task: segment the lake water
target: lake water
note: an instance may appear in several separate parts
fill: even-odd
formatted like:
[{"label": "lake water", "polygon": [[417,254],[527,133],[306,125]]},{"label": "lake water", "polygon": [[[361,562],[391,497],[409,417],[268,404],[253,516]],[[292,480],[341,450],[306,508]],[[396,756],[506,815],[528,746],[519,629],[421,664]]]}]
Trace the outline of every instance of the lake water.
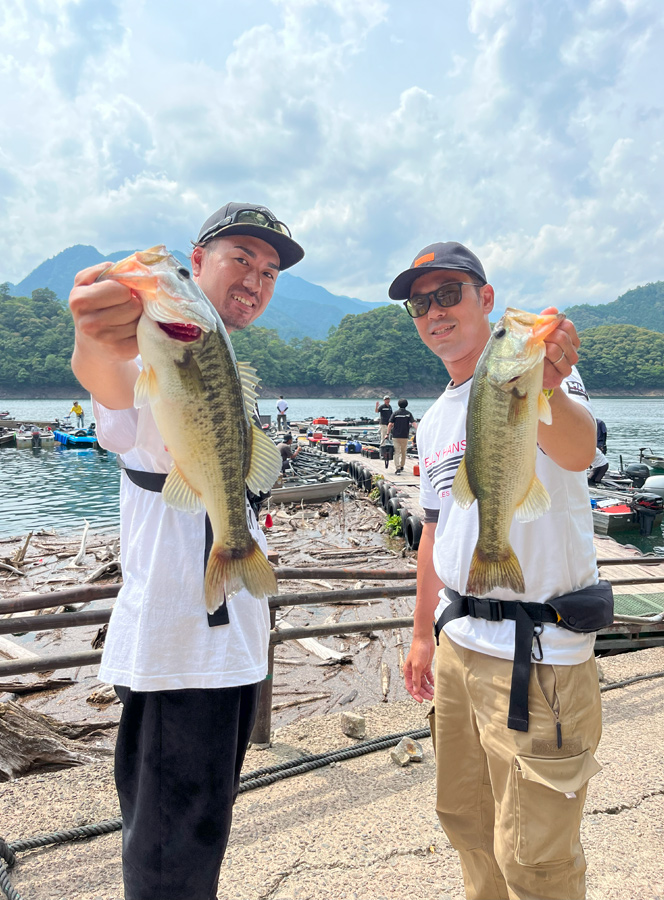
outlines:
[{"label": "lake water", "polygon": [[[8,536],[42,528],[71,533],[82,529],[85,518],[95,530],[114,530],[119,524],[118,499],[120,474],[114,455],[93,450],[19,450],[0,448],[0,537]],[[612,468],[618,468],[621,456],[625,464],[638,461],[639,448],[647,446],[657,453],[664,453],[664,399],[600,399],[593,400],[594,413],[604,420],[608,429],[608,457]],[[336,399],[291,399],[286,397],[289,404],[288,418],[298,421],[311,417],[346,418],[374,417],[375,401]],[[61,400],[0,400],[0,409],[10,411],[13,417],[23,421],[61,419],[68,413],[72,403]],[[648,551],[664,543],[664,536],[659,532],[648,539],[630,535],[623,539]],[[410,400],[409,408],[418,420],[433,403],[434,398]],[[260,402],[260,412],[276,416],[275,399]],[[88,424],[92,419],[91,400],[79,398]]]}]

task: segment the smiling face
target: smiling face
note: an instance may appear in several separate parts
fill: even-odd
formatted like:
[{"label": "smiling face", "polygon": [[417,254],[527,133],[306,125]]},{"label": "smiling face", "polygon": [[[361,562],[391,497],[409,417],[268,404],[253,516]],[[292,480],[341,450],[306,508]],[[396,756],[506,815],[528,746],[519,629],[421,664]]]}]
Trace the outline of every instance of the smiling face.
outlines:
[{"label": "smiling face", "polygon": [[[471,377],[474,372],[476,364],[490,336],[488,316],[493,308],[494,300],[493,288],[488,284],[478,288],[469,285],[463,288],[462,301],[453,307],[443,308],[433,301],[426,314],[413,320],[420,336],[426,346],[442,360],[455,383],[459,384]],[[423,274],[412,285],[410,295],[430,293],[449,282],[471,282],[476,279],[468,272],[453,270],[437,270]]]},{"label": "smiling face", "polygon": [[249,235],[236,234],[219,238],[202,247],[194,247],[191,258],[192,270],[195,280],[217,310],[228,331],[240,330],[248,326],[264,311],[272,296],[280,264],[279,256],[274,248],[261,239]]}]

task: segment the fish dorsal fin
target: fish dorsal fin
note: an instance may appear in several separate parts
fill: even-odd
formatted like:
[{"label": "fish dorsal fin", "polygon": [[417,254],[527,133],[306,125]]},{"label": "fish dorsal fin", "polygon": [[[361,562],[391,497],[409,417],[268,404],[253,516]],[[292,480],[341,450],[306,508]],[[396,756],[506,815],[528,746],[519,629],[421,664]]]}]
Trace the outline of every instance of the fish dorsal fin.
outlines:
[{"label": "fish dorsal fin", "polygon": [[246,480],[247,487],[255,494],[270,491],[280,474],[282,462],[281,455],[275,444],[265,433],[252,423],[250,427],[251,445],[251,461]]},{"label": "fish dorsal fin", "polygon": [[158,394],[158,384],[156,374],[154,370],[151,366],[145,366],[140,372],[134,387],[134,407],[140,408],[149,404]]},{"label": "fish dorsal fin", "polygon": [[452,484],[452,495],[459,506],[463,509],[468,509],[477,498],[473,492],[469,482],[465,455],[458,469]]},{"label": "fish dorsal fin", "polygon": [[516,509],[515,514],[517,521],[524,523],[532,521],[538,518],[549,510],[551,503],[550,497],[545,487],[536,475],[534,475],[527,492],[520,504]]},{"label": "fish dorsal fin", "polygon": [[539,420],[548,425],[552,424],[552,415],[549,400],[542,390],[538,396],[538,416]]},{"label": "fish dorsal fin", "polygon": [[255,369],[249,364],[245,362],[237,362],[237,367],[240,380],[245,408],[248,417],[251,421],[254,415],[255,403],[257,398],[256,387],[260,380]]},{"label": "fish dorsal fin", "polygon": [[520,395],[515,388],[511,393],[507,421],[510,426],[515,426],[524,423],[528,417],[528,397],[527,393]]},{"label": "fish dorsal fin", "polygon": [[205,508],[198,494],[189,485],[176,465],[174,465],[167,477],[163,487],[162,494],[163,501],[166,505],[185,512],[192,513],[197,513]]}]

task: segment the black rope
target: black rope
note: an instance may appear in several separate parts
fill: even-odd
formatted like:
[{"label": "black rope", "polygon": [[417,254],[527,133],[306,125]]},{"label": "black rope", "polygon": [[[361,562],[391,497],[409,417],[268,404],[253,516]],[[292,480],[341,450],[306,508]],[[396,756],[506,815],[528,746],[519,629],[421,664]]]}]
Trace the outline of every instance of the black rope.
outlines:
[{"label": "black rope", "polygon": [[[321,768],[334,762],[343,761],[396,745],[402,738],[423,739],[431,736],[430,727],[418,730],[402,732],[367,740],[345,748],[320,754],[308,754],[284,763],[258,769],[240,776],[240,794],[281,780]],[[24,900],[11,885],[8,870],[12,868],[16,861],[15,853],[55,844],[84,839],[121,830],[123,820],[119,817],[89,825],[8,843],[0,837],[0,888],[8,900]],[[604,692],[642,681],[664,677],[664,670],[650,675],[637,676],[601,686],[599,691]]]}]

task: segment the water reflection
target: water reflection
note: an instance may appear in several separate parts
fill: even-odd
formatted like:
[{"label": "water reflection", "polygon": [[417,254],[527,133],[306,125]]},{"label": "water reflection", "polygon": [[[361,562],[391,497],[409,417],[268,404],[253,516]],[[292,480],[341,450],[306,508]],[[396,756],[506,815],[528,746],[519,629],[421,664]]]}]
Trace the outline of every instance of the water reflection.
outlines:
[{"label": "water reflection", "polygon": [[80,528],[85,517],[95,531],[111,530],[119,528],[119,486],[120,474],[114,454],[102,453],[93,449],[27,449],[3,448],[0,452],[0,536],[22,534],[44,528],[63,532],[71,532]]}]

